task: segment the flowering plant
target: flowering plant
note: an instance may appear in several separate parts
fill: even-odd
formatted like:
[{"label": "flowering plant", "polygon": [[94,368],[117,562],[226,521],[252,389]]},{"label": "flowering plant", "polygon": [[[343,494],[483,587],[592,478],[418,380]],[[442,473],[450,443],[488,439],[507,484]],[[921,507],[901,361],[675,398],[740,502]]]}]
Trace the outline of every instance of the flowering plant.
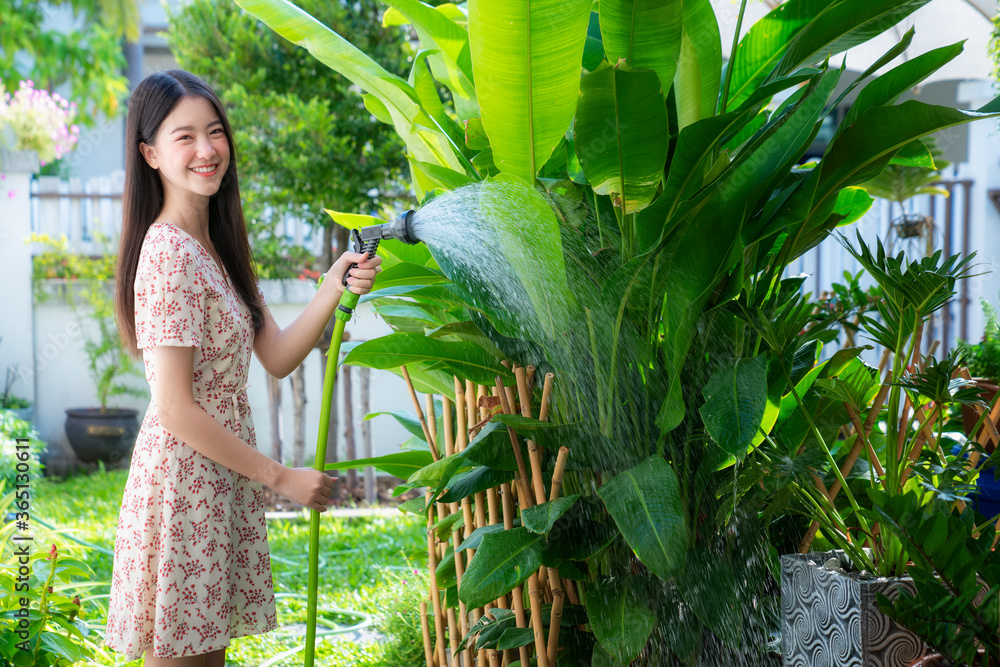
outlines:
[{"label": "flowering plant", "polygon": [[78,140],[79,128],[73,122],[77,114],[77,105],[56,94],[34,88],[34,83],[29,80],[20,82],[19,90],[12,93],[5,92],[0,83],[0,125],[6,124],[11,127],[16,137],[15,150],[36,150],[42,166],[61,158],[70,152]]}]

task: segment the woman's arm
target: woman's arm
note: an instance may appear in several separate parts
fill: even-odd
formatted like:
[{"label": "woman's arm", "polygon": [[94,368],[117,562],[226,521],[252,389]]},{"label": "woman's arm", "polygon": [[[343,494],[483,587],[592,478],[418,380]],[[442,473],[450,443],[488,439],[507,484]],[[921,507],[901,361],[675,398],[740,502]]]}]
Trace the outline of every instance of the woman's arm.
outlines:
[{"label": "woman's arm", "polygon": [[153,348],[156,376],[151,389],[157,415],[162,426],[174,436],[209,459],[272,489],[284,497],[311,509],[326,511],[335,477],[309,468],[290,468],[274,460],[250,446],[213,418],[194,401],[192,390],[194,357],[194,348],[161,345]]},{"label": "woman's arm", "polygon": [[265,306],[265,325],[254,340],[254,352],[267,372],[277,378],[284,378],[298,367],[320,340],[324,329],[335,311],[343,292],[342,280],[344,273],[352,263],[358,263],[358,267],[352,269],[348,280],[351,291],[362,295],[370,291],[376,274],[380,271],[381,257],[366,258],[366,254],[346,252],[333,265],[311,301],[294,321],[283,329],[279,327]]}]

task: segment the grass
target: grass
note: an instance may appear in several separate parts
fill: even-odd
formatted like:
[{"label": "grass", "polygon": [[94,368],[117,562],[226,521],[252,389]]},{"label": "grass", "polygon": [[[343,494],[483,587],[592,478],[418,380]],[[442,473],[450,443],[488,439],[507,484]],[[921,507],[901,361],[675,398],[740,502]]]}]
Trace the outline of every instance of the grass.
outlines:
[{"label": "grass", "polygon": [[[359,642],[337,637],[317,638],[316,666],[381,666],[404,667],[424,664],[417,607],[426,594],[427,582],[421,555],[426,547],[422,518],[401,514],[397,517],[337,519],[323,516],[320,539],[325,566],[320,565],[318,606],[375,614],[375,625],[366,630],[367,639]],[[32,481],[32,516],[65,531],[59,546],[89,564],[99,585],[87,590],[80,618],[102,631],[106,620],[107,600],[114,556],[78,545],[66,536],[70,535],[113,552],[121,500],[129,471],[114,470],[60,480],[40,479]],[[267,521],[269,549],[272,556],[272,575],[276,593],[306,594],[309,523],[307,519]],[[233,639],[227,652],[227,665],[257,666],[304,642],[306,638],[282,637],[279,633],[298,623],[303,633],[306,619],[306,598],[277,596],[279,631]],[[122,655],[111,652],[91,664],[141,666],[142,660],[125,663]],[[320,611],[320,616],[348,626],[360,620]],[[278,663],[285,666],[303,664],[301,651]],[[48,543],[37,543],[36,549],[49,549]]]}]

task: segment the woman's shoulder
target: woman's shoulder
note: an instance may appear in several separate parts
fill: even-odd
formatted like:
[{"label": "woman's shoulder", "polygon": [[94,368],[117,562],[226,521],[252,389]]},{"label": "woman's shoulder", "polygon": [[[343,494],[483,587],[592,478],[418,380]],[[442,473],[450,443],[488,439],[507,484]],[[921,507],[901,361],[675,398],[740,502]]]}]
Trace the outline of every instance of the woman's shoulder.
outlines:
[{"label": "woman's shoulder", "polygon": [[189,266],[192,270],[197,270],[197,248],[193,238],[171,223],[163,221],[153,222],[147,231],[142,244],[139,261],[139,274],[181,270],[186,272]]}]

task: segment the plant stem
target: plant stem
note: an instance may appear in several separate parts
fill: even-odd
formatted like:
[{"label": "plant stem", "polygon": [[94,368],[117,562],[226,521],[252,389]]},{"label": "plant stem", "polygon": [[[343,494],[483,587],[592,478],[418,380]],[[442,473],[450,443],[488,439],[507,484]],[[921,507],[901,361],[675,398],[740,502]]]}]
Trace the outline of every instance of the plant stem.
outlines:
[{"label": "plant stem", "polygon": [[733,68],[737,53],[739,41],[747,0],[742,0],[739,12],[729,60],[727,64],[725,81],[723,87],[718,109],[718,115],[722,115],[726,113]]}]

